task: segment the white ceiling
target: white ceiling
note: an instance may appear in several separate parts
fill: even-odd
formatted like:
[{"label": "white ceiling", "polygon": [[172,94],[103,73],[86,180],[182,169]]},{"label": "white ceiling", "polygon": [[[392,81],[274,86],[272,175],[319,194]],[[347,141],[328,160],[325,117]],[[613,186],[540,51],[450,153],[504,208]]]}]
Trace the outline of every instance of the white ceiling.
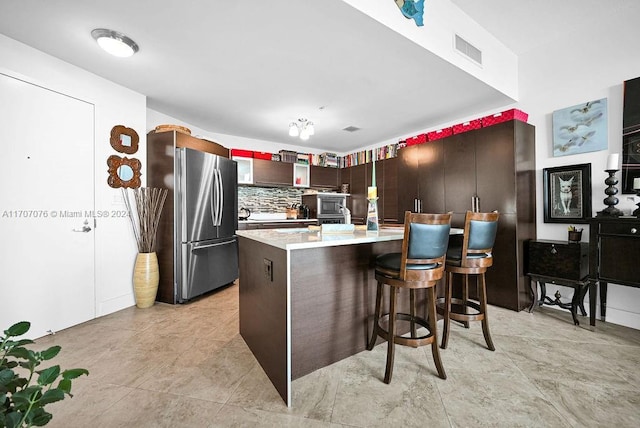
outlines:
[{"label": "white ceiling", "polygon": [[[148,96],[148,107],[213,133],[234,135],[343,153],[422,130],[469,115],[511,104],[513,100],[449,64],[341,1],[329,0],[232,2],[228,1],[112,0],[101,2],[62,0],[23,0],[0,2],[0,33]],[[587,20],[603,19],[612,2],[592,0],[544,0],[528,1],[496,0],[451,0],[518,55],[578,29]],[[108,28],[123,32],[138,43],[140,51],[129,59],[114,58],[99,50],[90,35],[93,28]],[[287,135],[287,125],[301,116],[316,122],[316,135],[304,143]],[[342,130],[349,125],[362,129],[352,133]],[[425,15],[431,0],[426,0]]]}]

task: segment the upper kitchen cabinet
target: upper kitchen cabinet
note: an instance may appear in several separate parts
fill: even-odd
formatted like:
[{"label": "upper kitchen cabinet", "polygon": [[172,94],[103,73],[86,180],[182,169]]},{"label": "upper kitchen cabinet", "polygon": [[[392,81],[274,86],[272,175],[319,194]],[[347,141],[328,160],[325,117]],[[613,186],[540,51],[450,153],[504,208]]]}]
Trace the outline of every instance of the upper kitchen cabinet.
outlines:
[{"label": "upper kitchen cabinet", "polygon": [[310,186],[319,188],[328,189],[335,189],[338,187],[338,183],[339,169],[330,167],[316,166],[312,165],[310,168]]},{"label": "upper kitchen cabinet", "polygon": [[294,182],[293,166],[294,164],[286,162],[276,162],[268,160],[258,159],[253,159],[253,181],[255,185],[262,185],[272,187],[283,186],[292,187]]},{"label": "upper kitchen cabinet", "polygon": [[237,163],[238,179],[238,184],[253,184],[253,158],[239,157],[234,156],[233,159]]},{"label": "upper kitchen cabinet", "polygon": [[390,223],[392,224],[403,223],[405,217],[400,217],[398,205],[398,194],[404,192],[398,188],[398,172],[399,158],[391,158],[377,162],[377,176],[378,193],[379,199],[378,203],[379,213],[379,217],[383,223]]},{"label": "upper kitchen cabinet", "polygon": [[310,179],[310,174],[309,165],[305,164],[301,164],[293,163],[293,186],[296,187],[305,187],[303,188],[309,187]]}]

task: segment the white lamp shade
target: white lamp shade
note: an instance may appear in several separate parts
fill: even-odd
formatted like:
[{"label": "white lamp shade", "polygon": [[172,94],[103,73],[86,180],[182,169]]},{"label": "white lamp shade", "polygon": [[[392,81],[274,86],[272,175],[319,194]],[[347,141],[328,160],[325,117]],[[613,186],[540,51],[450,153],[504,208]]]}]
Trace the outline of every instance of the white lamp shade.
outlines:
[{"label": "white lamp shade", "polygon": [[299,135],[299,131],[297,126],[295,123],[291,123],[289,127],[289,136],[296,137]]},{"label": "white lamp shade", "polygon": [[132,40],[124,34],[108,29],[96,29],[91,32],[92,36],[103,50],[117,57],[127,57],[131,56],[139,50],[138,45]]},{"label": "white lamp shade", "polygon": [[314,125],[312,122],[308,122],[305,128],[306,129],[309,136],[310,136],[314,135],[315,131],[314,129]]}]

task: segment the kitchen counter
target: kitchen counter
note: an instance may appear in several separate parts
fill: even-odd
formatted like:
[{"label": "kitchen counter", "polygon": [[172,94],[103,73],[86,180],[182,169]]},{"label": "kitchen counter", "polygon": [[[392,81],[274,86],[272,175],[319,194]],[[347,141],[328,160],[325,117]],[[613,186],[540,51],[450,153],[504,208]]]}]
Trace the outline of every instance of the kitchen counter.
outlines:
[{"label": "kitchen counter", "polygon": [[318,231],[311,231],[307,228],[293,228],[291,229],[270,229],[237,231],[238,236],[242,236],[271,246],[285,250],[326,247],[367,243],[401,240],[403,239],[404,230],[400,228],[396,228],[384,229],[377,232],[356,231],[352,233],[341,233],[323,234]]},{"label": "kitchen counter", "polygon": [[[375,302],[376,285],[374,265],[376,257],[381,254],[401,251],[403,239],[403,228],[382,229],[377,232],[356,231],[343,234],[325,234],[305,228],[238,231],[240,276],[239,274],[240,333],[287,406],[292,406],[292,381],[314,371],[365,350],[372,327]],[[402,298],[398,310],[409,310]],[[452,234],[462,233],[462,229],[452,229]],[[380,367],[383,373],[384,361],[380,360]],[[422,295],[418,293],[419,302]]]}]

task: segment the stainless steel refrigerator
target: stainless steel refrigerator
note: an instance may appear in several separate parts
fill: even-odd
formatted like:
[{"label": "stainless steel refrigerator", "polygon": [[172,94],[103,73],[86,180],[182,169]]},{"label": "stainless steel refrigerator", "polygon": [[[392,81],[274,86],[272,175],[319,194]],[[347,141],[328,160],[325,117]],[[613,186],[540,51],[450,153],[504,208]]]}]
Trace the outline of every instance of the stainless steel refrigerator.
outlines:
[{"label": "stainless steel refrigerator", "polygon": [[237,205],[237,163],[232,160],[212,154],[187,148],[175,148],[175,195],[174,214],[175,218],[174,259],[175,296],[177,302],[181,303],[232,282],[238,278],[238,247],[235,232],[238,226]]}]

